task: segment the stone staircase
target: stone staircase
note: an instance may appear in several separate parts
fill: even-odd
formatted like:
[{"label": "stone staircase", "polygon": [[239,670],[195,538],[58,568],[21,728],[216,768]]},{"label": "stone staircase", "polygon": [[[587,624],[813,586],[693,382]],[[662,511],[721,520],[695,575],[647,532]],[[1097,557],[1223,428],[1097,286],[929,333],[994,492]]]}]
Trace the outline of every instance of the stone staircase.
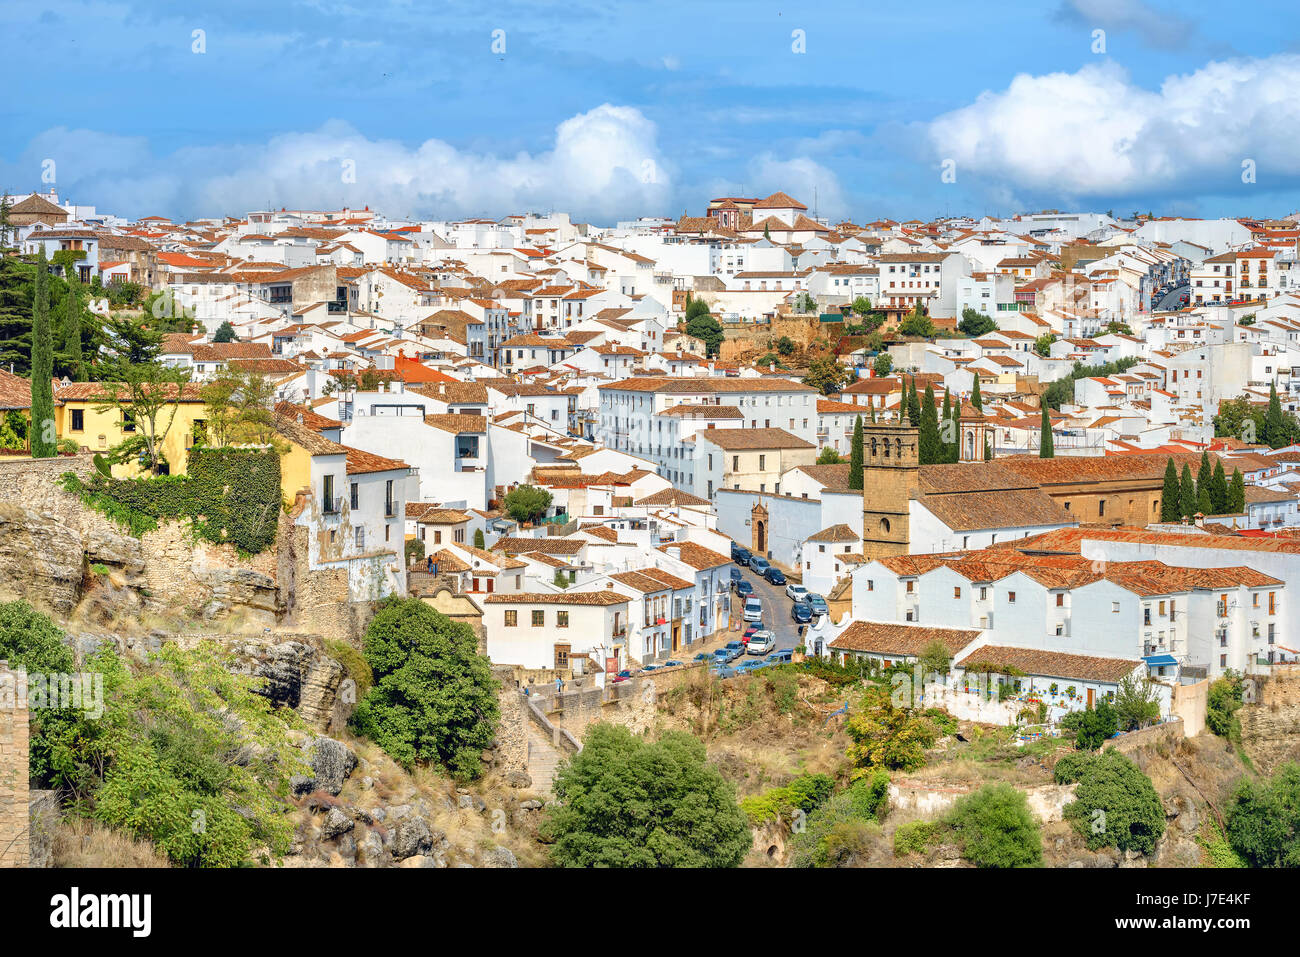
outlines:
[{"label": "stone staircase", "polygon": [[539,792],[548,793],[551,789],[557,767],[566,757],[553,745],[545,734],[534,725],[529,727],[528,742],[527,772],[532,781],[532,787]]}]

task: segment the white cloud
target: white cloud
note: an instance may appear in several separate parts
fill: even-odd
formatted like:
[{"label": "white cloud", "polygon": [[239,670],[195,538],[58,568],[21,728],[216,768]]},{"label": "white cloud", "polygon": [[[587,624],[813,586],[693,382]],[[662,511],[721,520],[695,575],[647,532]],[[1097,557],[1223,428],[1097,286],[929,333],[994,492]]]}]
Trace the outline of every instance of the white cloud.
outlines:
[{"label": "white cloud", "polygon": [[802,202],[813,212],[815,207],[819,215],[839,218],[848,214],[849,206],[836,174],[821,164],[807,157],[779,157],[771,153],[763,153],[753,158],[747,166],[745,188],[752,196],[761,197],[777,191],[783,191]]},{"label": "white cloud", "polygon": [[1061,195],[1071,198],[1241,190],[1241,161],[1255,159],[1260,189],[1295,185],[1300,179],[1300,100],[1293,92],[1300,87],[1300,56],[1289,54],[1264,58],[1212,62],[1190,74],[1167,77],[1156,92],[1133,85],[1125,71],[1113,63],[1086,66],[1075,73],[1016,76],[1006,91],[982,93],[974,103],[936,118],[923,129],[934,161],[955,160],[959,182],[1009,190],[1020,196]]},{"label": "white cloud", "polygon": [[[16,164],[3,169],[5,178],[19,184],[38,178],[42,158],[56,159],[60,191],[105,210],[134,217],[160,211],[187,216],[231,214],[265,206],[333,207],[342,203],[371,205],[388,215],[491,216],[549,208],[568,210],[579,216],[605,219],[667,207],[673,190],[672,167],[659,150],[656,125],[634,108],[605,104],[559,123],[550,151],[502,156],[459,149],[444,141],[431,138],[413,148],[399,141],[370,139],[345,122],[333,120],[314,131],[279,134],[263,144],[183,148],[160,154],[161,144],[87,130],[51,129],[31,141]],[[344,161],[354,163],[355,183],[344,182]]]}]

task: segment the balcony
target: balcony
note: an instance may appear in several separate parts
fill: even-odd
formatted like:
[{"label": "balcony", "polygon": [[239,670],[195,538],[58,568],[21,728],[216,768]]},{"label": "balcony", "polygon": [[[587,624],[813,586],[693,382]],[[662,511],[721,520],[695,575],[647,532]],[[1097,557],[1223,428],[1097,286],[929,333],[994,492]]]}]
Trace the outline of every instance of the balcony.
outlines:
[{"label": "balcony", "polygon": [[341,511],[342,497],[327,497],[322,499],[322,513],[326,515],[338,515]]}]

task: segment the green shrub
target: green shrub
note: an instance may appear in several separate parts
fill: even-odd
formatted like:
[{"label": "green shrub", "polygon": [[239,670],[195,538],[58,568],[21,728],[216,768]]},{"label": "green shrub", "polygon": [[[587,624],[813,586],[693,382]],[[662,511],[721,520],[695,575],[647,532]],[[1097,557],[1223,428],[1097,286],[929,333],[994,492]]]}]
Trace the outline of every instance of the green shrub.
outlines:
[{"label": "green shrub", "polygon": [[688,733],[671,731],[652,742],[620,726],[598,723],[588,729],[582,750],[560,769],[552,786],[557,803],[549,809],[539,829],[543,839],[553,842],[551,856],[560,866],[571,867],[737,867],[751,847],[752,836],[730,785],[707,759],[703,743]]},{"label": "green shrub", "polygon": [[1237,672],[1230,670],[1210,684],[1207,696],[1206,726],[1215,734],[1225,738],[1230,736],[1236,711],[1242,707],[1244,684],[1242,676]]},{"label": "green shrub", "polygon": [[406,541],[404,548],[405,559],[408,566],[421,562],[425,559],[426,555],[425,543],[417,537]]},{"label": "green shrub", "polygon": [[960,799],[944,820],[954,831],[965,858],[979,867],[1005,868],[1039,866],[1042,858],[1041,839],[1038,824],[1030,810],[1024,794],[1009,784],[999,783],[985,786],[975,792]]},{"label": "green shrub", "polygon": [[830,795],[833,788],[833,780],[827,775],[822,774],[810,775],[806,774],[796,778],[784,786],[770,789],[762,794],[741,799],[740,806],[753,826],[790,818],[795,810],[810,812],[823,803]]},{"label": "green shrub", "polygon": [[[1088,847],[1093,850],[1106,846],[1113,846],[1120,850],[1151,854],[1165,829],[1165,815],[1162,803],[1151,781],[1134,762],[1113,748],[1094,755],[1076,752],[1066,773],[1072,773],[1078,782],[1074,800],[1064,808],[1064,815],[1087,840]],[[1063,773],[1058,762],[1056,774],[1059,782]]]},{"label": "green shrub", "polygon": [[1254,867],[1300,867],[1300,765],[1289,761],[1278,768],[1272,778],[1243,779],[1238,785],[1226,814],[1226,837],[1232,848],[1245,862]]},{"label": "green shrub", "polygon": [[[75,666],[71,650],[63,643],[64,634],[48,616],[36,611],[27,602],[16,601],[0,604],[0,660],[7,660],[12,668],[24,668],[30,675],[70,674]],[[58,784],[59,768],[67,763],[66,752],[60,751],[62,739],[73,733],[77,720],[71,711],[48,709],[34,709],[30,712],[29,745],[29,768],[31,777],[43,785]]]},{"label": "green shrub", "polygon": [[1093,757],[1091,753],[1075,751],[1061,756],[1057,761],[1053,769],[1055,782],[1059,784],[1068,784],[1078,782],[1084,770],[1090,763]]},{"label": "green shrub", "polygon": [[1102,698],[1094,708],[1079,712],[1080,716],[1075,727],[1075,744],[1081,750],[1095,750],[1116,733],[1118,726],[1118,719],[1110,703],[1106,698]]},{"label": "green shrub", "polygon": [[915,820],[900,825],[894,833],[894,855],[901,857],[910,854],[925,854],[930,844],[939,838],[942,826],[935,822],[920,820]]},{"label": "green shrub", "polygon": [[347,676],[352,679],[356,687],[356,696],[358,701],[373,687],[373,673],[362,652],[346,642],[338,639],[326,639],[324,643],[327,653],[342,665]]},{"label": "green shrub", "polygon": [[833,795],[826,803],[809,814],[803,830],[792,835],[788,847],[791,864],[795,867],[839,867],[863,861],[869,852],[871,844],[880,834],[879,818],[883,815],[887,802],[888,776],[878,772]]},{"label": "green shrub", "polygon": [[497,698],[498,682],[493,678],[488,660],[478,653],[478,641],[472,629],[464,622],[454,622],[417,598],[388,598],[370,623],[364,640],[365,658],[374,673],[374,685],[359,702],[350,722],[355,730],[377,742],[395,761],[410,769],[418,763],[441,762],[457,780],[473,779],[482,773],[481,753],[495,737],[499,708]]}]

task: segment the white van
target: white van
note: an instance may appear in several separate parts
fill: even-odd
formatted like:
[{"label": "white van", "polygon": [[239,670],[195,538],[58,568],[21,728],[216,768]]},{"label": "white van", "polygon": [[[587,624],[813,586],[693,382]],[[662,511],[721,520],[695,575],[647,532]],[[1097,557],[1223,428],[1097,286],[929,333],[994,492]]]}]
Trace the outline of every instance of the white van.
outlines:
[{"label": "white van", "polygon": [[743,618],[745,622],[761,622],[762,618],[762,604],[759,598],[751,596],[746,599],[744,607]]}]

